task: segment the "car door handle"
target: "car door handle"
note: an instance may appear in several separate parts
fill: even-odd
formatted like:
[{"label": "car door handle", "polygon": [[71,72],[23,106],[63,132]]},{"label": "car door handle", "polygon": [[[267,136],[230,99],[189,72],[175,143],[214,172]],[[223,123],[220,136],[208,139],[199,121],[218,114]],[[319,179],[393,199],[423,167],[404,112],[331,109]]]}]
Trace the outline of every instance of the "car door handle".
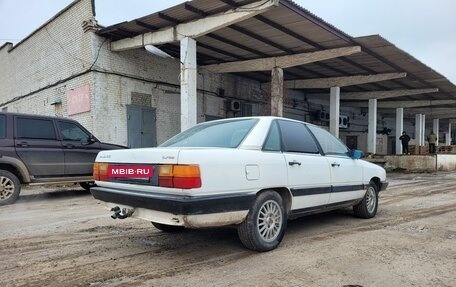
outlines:
[{"label": "car door handle", "polygon": [[301,164],[301,162],[297,162],[296,160],[292,160],[294,161],[287,163],[291,166],[296,165],[300,166]]},{"label": "car door handle", "polygon": [[17,143],[17,146],[22,147],[28,147],[28,145],[29,147],[28,142],[21,142]]},{"label": "car door handle", "polygon": [[330,165],[333,167],[339,167],[340,165],[341,164],[335,162]]},{"label": "car door handle", "polygon": [[72,144],[65,144],[63,145],[64,147],[69,149],[74,148],[74,145]]}]

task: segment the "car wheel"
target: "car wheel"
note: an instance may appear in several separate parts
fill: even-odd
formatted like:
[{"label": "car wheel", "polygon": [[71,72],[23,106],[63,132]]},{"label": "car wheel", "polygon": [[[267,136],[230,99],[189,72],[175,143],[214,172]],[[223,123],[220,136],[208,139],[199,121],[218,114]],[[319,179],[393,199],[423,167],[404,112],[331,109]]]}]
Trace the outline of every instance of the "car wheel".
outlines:
[{"label": "car wheel", "polygon": [[21,188],[21,184],[17,176],[12,173],[8,171],[2,170],[0,170],[0,205],[5,205],[14,203],[18,198],[20,193]]},{"label": "car wheel", "polygon": [[287,216],[281,196],[276,191],[267,191],[260,194],[251,208],[246,218],[238,227],[238,234],[241,241],[246,248],[256,251],[268,251],[274,249],[279,245],[283,238],[287,222]]},{"label": "car wheel", "polygon": [[367,218],[372,218],[376,215],[378,206],[378,193],[376,184],[372,182],[370,182],[368,186],[365,194],[363,200],[353,207],[354,214],[356,217],[369,219]]},{"label": "car wheel", "polygon": [[91,187],[95,187],[97,185],[93,182],[80,182],[79,185],[84,189],[88,191],[89,191]]},{"label": "car wheel", "polygon": [[164,232],[177,232],[182,230],[185,228],[182,226],[178,226],[163,224],[155,222],[151,222],[154,227]]}]

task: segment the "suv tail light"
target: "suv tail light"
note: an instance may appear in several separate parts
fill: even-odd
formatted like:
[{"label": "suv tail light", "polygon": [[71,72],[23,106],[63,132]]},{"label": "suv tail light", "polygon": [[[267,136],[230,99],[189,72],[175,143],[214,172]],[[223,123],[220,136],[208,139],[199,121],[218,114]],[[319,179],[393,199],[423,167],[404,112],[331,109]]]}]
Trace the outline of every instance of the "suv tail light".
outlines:
[{"label": "suv tail light", "polygon": [[[199,165],[158,165],[158,186],[162,187],[175,188],[187,189],[198,188],[202,186]],[[109,167],[109,163],[97,162],[93,166],[93,174],[94,180],[99,181],[109,181],[108,173]]]}]

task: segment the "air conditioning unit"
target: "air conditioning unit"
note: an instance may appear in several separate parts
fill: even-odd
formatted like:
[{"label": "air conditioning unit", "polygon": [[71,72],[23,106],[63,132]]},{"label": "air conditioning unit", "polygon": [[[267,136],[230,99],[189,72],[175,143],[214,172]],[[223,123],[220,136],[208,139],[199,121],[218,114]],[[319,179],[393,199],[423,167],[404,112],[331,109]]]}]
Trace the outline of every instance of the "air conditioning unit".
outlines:
[{"label": "air conditioning unit", "polygon": [[237,100],[231,100],[229,103],[229,109],[234,112],[239,112],[241,109],[241,102]]},{"label": "air conditioning unit", "polygon": [[339,128],[348,128],[349,126],[349,117],[344,115],[340,115],[342,116],[339,116]]},{"label": "air conditioning unit", "polygon": [[324,111],[319,111],[319,119],[325,121],[329,120],[329,113],[328,113]]}]

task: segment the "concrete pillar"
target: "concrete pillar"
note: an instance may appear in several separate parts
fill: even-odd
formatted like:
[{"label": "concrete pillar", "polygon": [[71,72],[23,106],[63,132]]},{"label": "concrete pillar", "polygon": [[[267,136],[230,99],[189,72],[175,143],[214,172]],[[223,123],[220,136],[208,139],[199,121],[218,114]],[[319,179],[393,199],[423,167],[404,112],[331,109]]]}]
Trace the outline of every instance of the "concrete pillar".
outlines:
[{"label": "concrete pillar", "polygon": [[422,146],[424,146],[426,141],[426,129],[425,114],[421,114],[421,140]]},{"label": "concrete pillar", "polygon": [[283,69],[278,67],[274,67],[272,70],[271,75],[271,115],[273,116],[277,116],[282,117],[283,115],[283,92],[284,94],[283,87]]},{"label": "concrete pillar", "polygon": [[435,135],[436,133],[437,138],[436,142],[436,146],[440,145],[439,144],[439,119],[433,119],[433,127],[432,131],[433,131]]},{"label": "concrete pillar", "polygon": [[403,119],[404,109],[402,108],[396,108],[396,154],[398,155],[402,154],[402,145],[400,139],[399,141],[399,137],[402,135],[403,129]]},{"label": "concrete pillar", "polygon": [[377,116],[377,99],[369,99],[368,112],[368,124],[367,151],[370,153],[375,154],[376,152],[376,146]]},{"label": "concrete pillar", "polygon": [[180,80],[181,84],[181,132],[197,124],[197,74],[196,51],[196,42],[193,38],[185,37],[180,42],[180,50],[181,72]]},{"label": "concrete pillar", "polygon": [[339,128],[340,106],[340,87],[333,87],[331,88],[330,89],[330,114],[329,129],[330,133],[334,135],[335,137],[339,138]]},{"label": "concrete pillar", "polygon": [[452,125],[450,121],[448,125],[448,130],[445,136],[445,139],[446,145],[451,145],[451,131]]},{"label": "concrete pillar", "polygon": [[421,114],[416,114],[415,117],[415,144],[419,146],[423,145],[422,144],[421,139]]}]

